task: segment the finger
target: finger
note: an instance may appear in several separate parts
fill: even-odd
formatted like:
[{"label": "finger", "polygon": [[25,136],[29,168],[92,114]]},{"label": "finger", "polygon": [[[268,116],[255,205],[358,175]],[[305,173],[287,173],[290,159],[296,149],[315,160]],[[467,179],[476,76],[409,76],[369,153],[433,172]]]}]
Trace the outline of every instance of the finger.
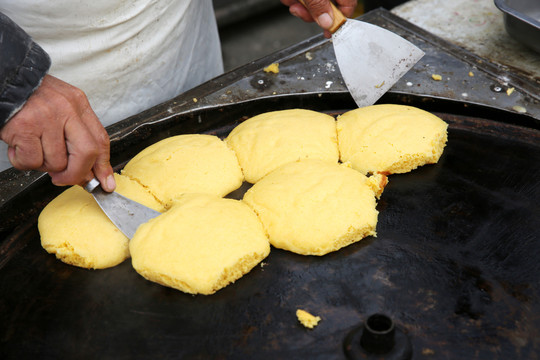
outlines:
[{"label": "finger", "polygon": [[39,137],[16,137],[13,143],[8,142],[8,158],[14,168],[21,170],[31,170],[40,168],[43,163],[43,154]]},{"label": "finger", "polygon": [[292,15],[301,19],[306,22],[315,22],[314,18],[313,18],[308,10],[301,4],[297,2],[296,2],[289,7],[289,11]]},{"label": "finger", "polygon": [[110,192],[114,191],[116,184],[114,179],[112,166],[110,164],[110,142],[108,134],[91,107],[84,93],[75,93],[75,95],[79,96],[78,103],[81,104],[81,118],[82,120],[89,130],[93,137],[97,148],[97,156],[93,168],[93,172],[95,176],[100,182],[104,190]]},{"label": "finger", "polygon": [[95,176],[100,182],[102,187],[104,191],[110,192],[114,191],[116,187],[116,184],[113,173],[113,170],[108,160],[103,160],[98,157],[94,166],[93,169]]},{"label": "finger", "polygon": [[322,29],[327,30],[331,28],[333,24],[333,12],[329,0],[304,0],[306,6],[311,16],[317,23]]},{"label": "finger", "polygon": [[43,156],[40,139],[41,133],[40,129],[32,126],[31,122],[27,120],[33,116],[32,112],[27,116],[24,107],[0,130],[0,139],[8,144],[8,157],[12,165],[19,170],[31,170],[39,168],[43,163]]},{"label": "finger", "polygon": [[42,121],[46,121],[48,126],[44,126],[41,138],[41,143],[43,154],[43,164],[38,170],[51,173],[60,172],[66,169],[68,162],[68,155],[65,141],[64,124],[66,119],[73,110],[70,104],[66,107],[66,99],[62,91],[64,85],[57,79],[47,75],[42,82],[42,87],[35,92],[33,96],[34,107],[31,109],[39,109],[38,113],[34,115],[37,119],[40,115]]},{"label": "finger", "polygon": [[337,0],[336,3],[339,10],[347,17],[351,17],[354,13],[358,4],[359,3],[355,0]]},{"label": "finger", "polygon": [[112,167],[110,163],[110,157],[109,148],[108,146],[105,148],[103,148],[99,151],[92,169],[95,176],[100,182],[104,190],[110,192],[114,191],[116,187],[115,179],[114,179]]},{"label": "finger", "polygon": [[110,164],[110,148],[108,135],[92,109],[83,91],[56,78],[51,77],[47,81],[65,96],[69,103],[76,105],[71,109],[75,111],[67,118],[64,129],[68,156],[68,165],[66,170],[51,174],[54,183],[60,184],[65,183],[85,183],[95,176],[99,180],[106,191],[113,191],[116,186],[113,175],[113,170]]},{"label": "finger", "polygon": [[107,133],[92,110],[89,107],[84,119],[89,118],[86,122],[94,137],[94,139],[97,145],[97,155],[95,163],[93,167],[93,173],[100,182],[104,190],[110,192],[114,191],[116,185],[111,164],[110,163],[110,141]]},{"label": "finger", "polygon": [[68,160],[68,155],[64,137],[63,128],[56,128],[48,129],[42,134],[41,143],[43,154],[43,164],[38,170],[46,172],[59,172],[67,168]]},{"label": "finger", "polygon": [[57,172],[49,172],[53,183],[56,185],[81,184],[89,181],[93,177],[92,168],[98,155],[97,146],[94,139],[89,130],[84,123],[77,121],[68,121],[65,126],[65,136],[68,155],[68,162],[67,166],[63,171]]}]

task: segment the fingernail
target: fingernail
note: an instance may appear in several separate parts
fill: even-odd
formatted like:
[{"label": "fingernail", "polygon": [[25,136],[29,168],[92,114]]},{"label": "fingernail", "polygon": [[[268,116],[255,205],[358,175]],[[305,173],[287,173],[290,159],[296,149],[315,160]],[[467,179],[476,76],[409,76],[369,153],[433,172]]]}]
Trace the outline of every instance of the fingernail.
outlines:
[{"label": "fingernail", "polygon": [[15,160],[16,151],[14,147],[9,146],[8,149],[8,157],[9,161],[13,164],[14,158]]},{"label": "fingernail", "polygon": [[328,13],[324,13],[318,17],[317,20],[318,25],[324,29],[329,29],[332,25],[333,21],[331,17]]},{"label": "fingernail", "polygon": [[112,192],[116,187],[116,183],[113,175],[109,175],[106,179],[106,182],[108,190]]}]

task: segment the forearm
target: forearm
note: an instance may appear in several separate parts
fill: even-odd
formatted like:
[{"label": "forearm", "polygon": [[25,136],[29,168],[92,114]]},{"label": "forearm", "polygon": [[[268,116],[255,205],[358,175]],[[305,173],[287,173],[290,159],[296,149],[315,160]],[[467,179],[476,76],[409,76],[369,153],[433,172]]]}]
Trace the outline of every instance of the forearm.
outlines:
[{"label": "forearm", "polygon": [[33,41],[29,35],[4,14],[0,13],[0,128],[3,127],[12,116],[20,110],[30,96],[40,84],[50,67],[51,63],[50,59],[46,52],[37,44]]}]

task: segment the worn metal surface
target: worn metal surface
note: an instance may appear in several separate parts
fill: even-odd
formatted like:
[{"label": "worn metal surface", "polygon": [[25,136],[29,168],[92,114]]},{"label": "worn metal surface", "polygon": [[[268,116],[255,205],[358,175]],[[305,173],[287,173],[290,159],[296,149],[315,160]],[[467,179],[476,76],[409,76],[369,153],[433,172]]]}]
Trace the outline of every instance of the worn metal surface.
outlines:
[{"label": "worn metal surface", "polygon": [[[389,315],[411,338],[415,359],[446,358],[527,359],[536,357],[540,348],[540,243],[538,220],[540,216],[540,162],[539,105],[527,79],[503,70],[422,31],[382,10],[362,18],[394,30],[422,48],[429,55],[390,91],[380,102],[411,104],[439,114],[450,123],[449,143],[439,163],[401,175],[393,175],[379,203],[378,235],[323,257],[305,257],[274,249],[267,260],[243,278],[212,296],[193,296],[146,281],[132,269],[129,260],[112,269],[92,271],[65,265],[41,249],[35,221],[40,209],[61,190],[36,173],[0,173],[0,238],[0,358],[76,358],[85,359],[132,358],[234,358],[341,359],[344,336],[367,316],[378,311]],[[117,168],[146,146],[168,136],[183,133],[208,133],[224,136],[241,120],[265,111],[296,107],[313,109],[335,114],[355,107],[341,80],[329,42],[318,37],[219,77],[179,97],[108,128],[112,141],[112,164]],[[299,307],[322,317],[320,325],[311,331],[299,326],[294,314]],[[465,80],[429,81],[431,64],[444,64],[454,79],[467,75]],[[512,78],[517,87],[512,97],[491,90],[502,76]],[[272,62],[280,62],[280,74],[265,73],[262,68]],[[526,115],[511,110],[514,103],[528,103]],[[476,95],[463,98],[458,94],[474,90]],[[474,66],[475,77],[468,78],[469,68]]]},{"label": "worn metal surface", "polygon": [[[39,358],[116,359],[178,358],[187,359],[342,359],[345,336],[371,313],[386,313],[411,339],[414,359],[532,359],[540,349],[540,232],[538,225],[540,211],[540,131],[501,123],[496,120],[437,113],[450,123],[449,143],[439,163],[401,175],[393,175],[379,203],[378,235],[323,257],[306,257],[275,249],[263,263],[241,279],[212,296],[193,296],[146,281],[133,270],[129,260],[112,269],[92,271],[63,264],[41,248],[33,218],[4,240],[0,253],[0,355],[3,359]],[[322,317],[322,322],[313,330],[304,329],[296,320],[295,312],[299,307]],[[209,132],[223,137],[238,119],[213,113],[220,122]]]}]

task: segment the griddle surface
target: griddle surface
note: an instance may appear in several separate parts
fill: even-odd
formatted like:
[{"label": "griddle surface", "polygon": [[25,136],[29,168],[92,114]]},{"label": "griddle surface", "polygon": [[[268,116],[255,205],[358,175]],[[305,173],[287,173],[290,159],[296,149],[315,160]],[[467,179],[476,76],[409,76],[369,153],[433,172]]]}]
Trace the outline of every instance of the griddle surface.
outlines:
[{"label": "griddle surface", "polygon": [[[34,220],[27,223],[2,244],[0,264],[0,359],[81,359],[344,359],[342,347],[346,335],[369,315],[378,312],[389,315],[411,339],[415,359],[457,359],[461,358],[498,359],[536,358],[540,345],[540,253],[539,208],[540,148],[538,131],[479,119],[440,114],[450,123],[448,146],[438,164],[425,166],[407,174],[393,175],[379,202],[378,235],[323,257],[305,257],[273,248],[264,263],[236,282],[210,296],[192,296],[145,280],[133,270],[129,260],[114,268],[94,271],[66,265],[42,250]],[[312,331],[302,327],[294,314],[299,307],[323,318]]]}]

